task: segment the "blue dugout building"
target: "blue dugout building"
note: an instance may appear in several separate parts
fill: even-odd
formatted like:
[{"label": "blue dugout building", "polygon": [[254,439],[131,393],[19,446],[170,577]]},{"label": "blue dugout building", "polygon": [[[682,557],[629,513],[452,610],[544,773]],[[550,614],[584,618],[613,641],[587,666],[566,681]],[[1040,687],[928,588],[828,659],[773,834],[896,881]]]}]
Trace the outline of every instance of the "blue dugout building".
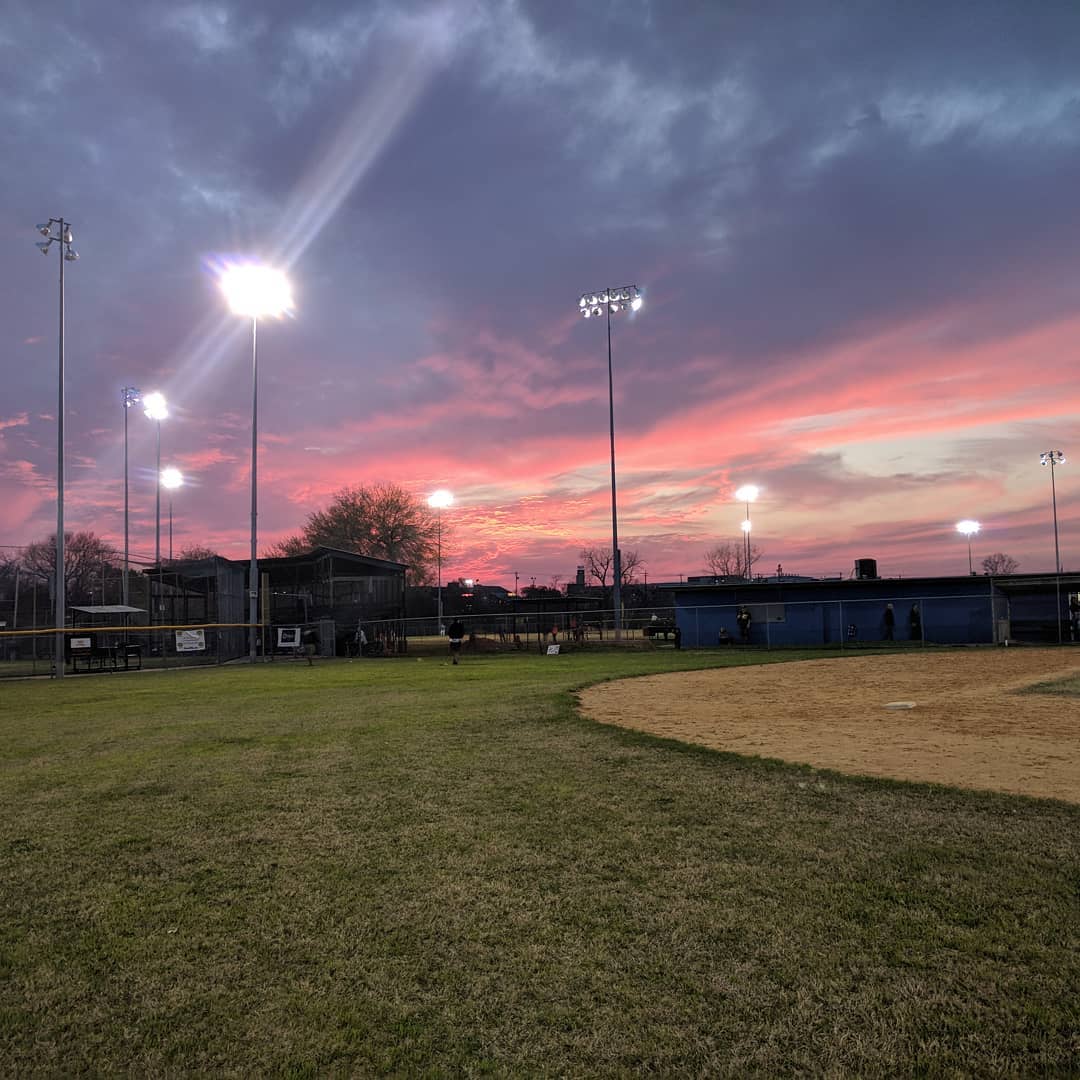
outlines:
[{"label": "blue dugout building", "polygon": [[[1053,643],[1080,640],[1080,574],[1019,575],[970,577],[814,579],[783,576],[753,580],[700,578],[670,587],[674,598],[676,620],[684,647],[717,646],[724,635],[737,644],[741,638],[736,616],[744,606],[750,614],[749,644],[762,647],[844,647],[892,640],[917,644]],[[886,612],[892,612],[891,627]]]}]

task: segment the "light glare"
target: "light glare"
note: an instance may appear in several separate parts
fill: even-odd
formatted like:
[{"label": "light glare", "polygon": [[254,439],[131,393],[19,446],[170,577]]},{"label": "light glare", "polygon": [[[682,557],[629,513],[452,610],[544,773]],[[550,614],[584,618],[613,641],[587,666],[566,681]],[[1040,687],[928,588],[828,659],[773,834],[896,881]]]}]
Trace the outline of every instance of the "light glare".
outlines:
[{"label": "light glare", "polygon": [[169,415],[166,401],[163,394],[159,392],[153,392],[144,396],[142,400],[144,407],[144,413],[149,419],[159,421],[166,419]]},{"label": "light glare", "polygon": [[272,268],[255,264],[242,264],[228,267],[221,275],[220,284],[232,311],[238,315],[254,318],[265,316],[281,316],[292,309],[293,303],[290,286],[283,273]]},{"label": "light glare", "polygon": [[740,524],[741,529],[745,533],[749,533],[752,527],[750,519],[744,519]]},{"label": "light glare", "polygon": [[447,508],[453,504],[454,500],[454,495],[448,490],[444,489],[440,489],[431,494],[428,500],[428,504],[431,508],[438,509]]},{"label": "light glare", "polygon": [[979,522],[972,520],[966,519],[957,523],[956,528],[958,532],[968,537],[979,532],[981,527]]},{"label": "light glare", "polygon": [[759,489],[756,485],[750,484],[746,484],[735,491],[735,499],[740,502],[750,503],[755,501],[759,494]]},{"label": "light glare", "polygon": [[184,482],[183,476],[179,469],[172,467],[168,467],[162,470],[160,479],[163,487],[170,490],[174,490],[182,486]]}]

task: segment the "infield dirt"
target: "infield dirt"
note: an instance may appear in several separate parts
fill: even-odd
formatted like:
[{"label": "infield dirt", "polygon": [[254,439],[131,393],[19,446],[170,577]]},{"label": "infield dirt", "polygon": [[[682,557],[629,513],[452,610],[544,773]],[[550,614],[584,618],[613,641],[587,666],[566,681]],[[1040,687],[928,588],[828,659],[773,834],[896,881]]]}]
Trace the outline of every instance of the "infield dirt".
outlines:
[{"label": "infield dirt", "polygon": [[[858,657],[715,669],[622,680],[590,687],[579,695],[583,714],[595,720],[739,754],[775,758],[849,773],[993,790],[1080,803],[1080,700],[1065,696],[1021,692],[1032,685],[1080,674],[1080,653],[1058,649],[998,649]],[[895,702],[914,702],[914,708],[886,709]]]}]

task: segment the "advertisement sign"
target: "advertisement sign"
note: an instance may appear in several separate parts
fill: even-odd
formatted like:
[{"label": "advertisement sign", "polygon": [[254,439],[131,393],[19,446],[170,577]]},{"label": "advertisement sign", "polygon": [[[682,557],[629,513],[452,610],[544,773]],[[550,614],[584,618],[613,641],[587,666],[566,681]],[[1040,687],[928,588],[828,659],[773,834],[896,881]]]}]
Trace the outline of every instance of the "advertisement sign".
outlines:
[{"label": "advertisement sign", "polygon": [[176,648],[177,652],[205,651],[205,633],[203,629],[193,629],[191,630],[175,630]]},{"label": "advertisement sign", "polygon": [[279,648],[298,648],[301,644],[299,627],[279,627],[277,632],[278,636],[277,644]]}]

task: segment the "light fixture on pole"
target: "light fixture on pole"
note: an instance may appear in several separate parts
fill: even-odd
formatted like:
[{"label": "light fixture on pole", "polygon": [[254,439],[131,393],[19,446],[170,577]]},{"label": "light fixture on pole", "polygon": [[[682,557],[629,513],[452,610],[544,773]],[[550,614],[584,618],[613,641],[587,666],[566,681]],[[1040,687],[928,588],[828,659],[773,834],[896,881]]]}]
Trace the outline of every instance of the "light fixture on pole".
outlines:
[{"label": "light fixture on pole", "polygon": [[630,285],[582,294],[579,299],[579,311],[584,318],[606,316],[609,406],[610,461],[613,553],[613,586],[614,628],[616,641],[621,638],[622,621],[621,598],[621,577],[622,567],[618,539],[616,483],[611,332],[611,316],[622,311],[638,312],[643,304],[643,298],[637,286]]},{"label": "light fixture on pole", "polygon": [[968,546],[969,566],[969,574],[974,575],[972,556],[971,540],[972,536],[978,533],[981,527],[979,522],[974,520],[966,519],[957,523],[956,527],[957,531],[966,537]]},{"label": "light fixture on pole", "polygon": [[451,506],[455,500],[452,493],[445,489],[439,489],[428,498],[428,505],[437,511],[437,573],[438,577],[437,594],[437,631],[440,635],[443,630],[443,615],[441,569],[441,528],[442,510]]},{"label": "light fixture on pole", "polygon": [[756,500],[760,492],[759,488],[752,484],[747,484],[736,490],[735,497],[737,501],[745,503],[746,509],[746,515],[744,520],[741,524],[741,528],[744,534],[744,554],[745,578],[750,581],[752,569],[751,522],[750,513],[750,504]]},{"label": "light fixture on pole", "polygon": [[172,492],[183,485],[184,479],[180,470],[174,467],[167,467],[159,473],[160,485],[170,492],[168,509],[169,519],[169,559],[172,563],[173,555],[173,499]]},{"label": "light fixture on pole", "polygon": [[266,316],[279,317],[293,309],[293,300],[289,283],[280,271],[257,264],[239,264],[226,268],[220,278],[220,285],[234,314],[252,319],[252,417],[249,606],[249,660],[254,664],[257,658],[258,601],[259,589],[257,551],[257,441],[258,419],[258,371],[257,332],[258,318]]},{"label": "light fixture on pole", "polygon": [[55,575],[55,647],[54,662],[56,678],[63,678],[65,665],[64,630],[66,618],[65,603],[66,597],[64,515],[64,475],[65,365],[65,263],[75,261],[79,256],[72,246],[73,240],[70,223],[61,218],[50,218],[47,222],[36,226],[38,232],[45,238],[36,245],[43,255],[48,255],[52,243],[57,243],[59,258],[59,313],[57,443],[57,517]]},{"label": "light fixture on pole", "polygon": [[137,388],[129,386],[122,389],[122,400],[124,412],[124,558],[123,581],[123,597],[122,601],[125,606],[129,606],[129,581],[130,565],[129,542],[129,480],[128,457],[128,415],[130,408],[139,403],[141,396],[140,392]]}]

